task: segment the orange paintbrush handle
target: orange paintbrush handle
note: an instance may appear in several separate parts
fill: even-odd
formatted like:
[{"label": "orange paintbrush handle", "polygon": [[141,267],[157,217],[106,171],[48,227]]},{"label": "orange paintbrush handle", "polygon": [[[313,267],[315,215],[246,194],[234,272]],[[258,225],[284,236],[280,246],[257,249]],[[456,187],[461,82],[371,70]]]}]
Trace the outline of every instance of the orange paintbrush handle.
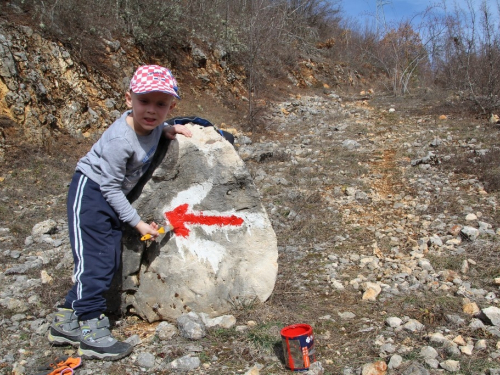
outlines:
[{"label": "orange paintbrush handle", "polygon": [[[147,234],[141,237],[141,241],[145,241],[151,239],[152,237],[152,235],[151,234]],[[165,229],[164,227],[160,227],[158,230],[158,233],[163,234],[161,233],[165,233]]]}]

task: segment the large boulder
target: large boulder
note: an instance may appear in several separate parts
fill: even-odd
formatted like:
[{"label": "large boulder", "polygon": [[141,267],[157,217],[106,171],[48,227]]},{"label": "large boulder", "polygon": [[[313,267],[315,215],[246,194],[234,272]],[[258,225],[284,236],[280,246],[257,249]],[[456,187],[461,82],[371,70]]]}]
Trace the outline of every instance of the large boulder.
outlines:
[{"label": "large boulder", "polygon": [[143,219],[163,224],[168,220],[167,233],[154,242],[140,242],[138,233],[128,230],[124,236],[122,283],[122,310],[130,310],[150,322],[160,320],[174,320],[181,315],[191,311],[208,314],[212,317],[223,315],[233,308],[268,299],[273,290],[277,274],[277,240],[257,190],[245,165],[233,147],[212,128],[188,124],[194,135],[191,139],[178,134],[176,141],[161,142],[152,171],[129,197]]}]

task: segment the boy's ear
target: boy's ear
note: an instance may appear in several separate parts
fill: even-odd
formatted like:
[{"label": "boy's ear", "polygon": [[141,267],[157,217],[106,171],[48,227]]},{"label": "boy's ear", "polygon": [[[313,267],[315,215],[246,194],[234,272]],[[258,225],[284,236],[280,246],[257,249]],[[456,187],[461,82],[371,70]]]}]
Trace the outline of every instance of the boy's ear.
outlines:
[{"label": "boy's ear", "polygon": [[169,110],[169,114],[176,106],[177,102],[174,100],[173,100],[171,104]]},{"label": "boy's ear", "polygon": [[129,89],[125,94],[126,104],[128,108],[132,108],[132,95]]}]

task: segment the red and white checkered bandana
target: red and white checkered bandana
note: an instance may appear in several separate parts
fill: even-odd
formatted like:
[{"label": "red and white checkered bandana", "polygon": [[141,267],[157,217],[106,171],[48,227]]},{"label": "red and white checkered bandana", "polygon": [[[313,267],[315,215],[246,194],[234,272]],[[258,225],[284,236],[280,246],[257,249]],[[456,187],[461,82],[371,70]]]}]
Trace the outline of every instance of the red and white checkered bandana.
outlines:
[{"label": "red and white checkered bandana", "polygon": [[130,83],[130,90],[137,94],[142,94],[152,92],[163,92],[174,96],[179,99],[177,83],[176,80],[169,69],[156,65],[145,65],[139,67],[134,74]]}]

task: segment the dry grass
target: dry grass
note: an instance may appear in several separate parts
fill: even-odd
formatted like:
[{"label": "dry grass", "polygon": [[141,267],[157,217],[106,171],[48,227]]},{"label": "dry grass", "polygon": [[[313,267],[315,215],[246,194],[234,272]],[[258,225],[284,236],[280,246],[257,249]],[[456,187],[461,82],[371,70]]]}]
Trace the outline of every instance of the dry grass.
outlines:
[{"label": "dry grass", "polygon": [[80,142],[66,135],[60,135],[53,139],[52,147],[50,151],[42,147],[23,142],[22,137],[13,134],[6,139],[6,153],[4,162],[0,164],[0,176],[4,178],[0,183],[0,226],[10,228],[11,233],[23,239],[29,235],[34,224],[49,218],[65,217],[66,207],[65,203],[67,188],[78,159],[90,149],[91,144],[84,141]]},{"label": "dry grass", "polygon": [[452,167],[457,174],[470,175],[475,175],[484,185],[486,191],[491,192],[495,192],[500,191],[500,166],[498,162],[500,159],[500,150],[496,148],[490,150],[484,155],[471,152],[465,153],[458,156],[453,161]]}]

